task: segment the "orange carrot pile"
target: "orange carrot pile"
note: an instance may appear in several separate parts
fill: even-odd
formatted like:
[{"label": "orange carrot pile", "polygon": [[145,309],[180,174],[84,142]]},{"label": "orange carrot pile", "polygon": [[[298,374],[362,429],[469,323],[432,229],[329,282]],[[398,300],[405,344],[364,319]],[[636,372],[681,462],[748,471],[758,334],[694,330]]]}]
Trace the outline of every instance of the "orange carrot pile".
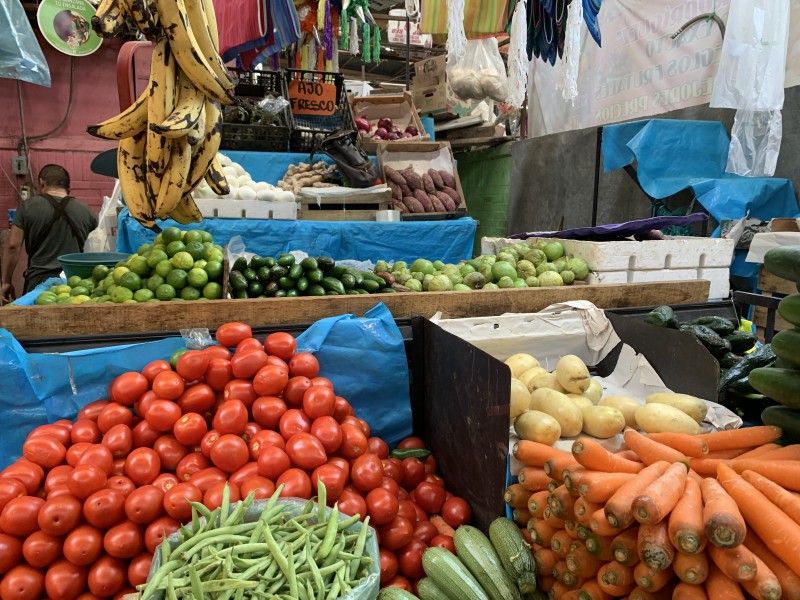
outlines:
[{"label": "orange carrot pile", "polygon": [[781,447],[775,443],[781,435],[779,428],[765,426],[690,436],[682,434],[641,434],[629,428],[624,434],[628,449],[617,453],[610,452],[594,439],[578,438],[571,454],[531,441],[519,441],[513,448],[514,457],[524,464],[524,482],[510,486],[504,495],[526,537],[532,538],[539,587],[554,599],[607,600],[612,598],[645,599],[680,599],[753,598],[757,600],[800,599],[800,445]]}]

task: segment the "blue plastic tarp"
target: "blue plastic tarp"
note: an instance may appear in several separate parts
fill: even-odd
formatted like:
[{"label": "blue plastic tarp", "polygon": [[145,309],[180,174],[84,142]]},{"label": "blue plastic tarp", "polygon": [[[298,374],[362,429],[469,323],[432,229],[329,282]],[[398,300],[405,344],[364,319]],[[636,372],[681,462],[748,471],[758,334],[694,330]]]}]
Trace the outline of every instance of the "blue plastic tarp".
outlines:
[{"label": "blue plastic tarp", "polygon": [[[364,221],[323,221],[230,219],[208,218],[199,226],[212,234],[217,243],[224,245],[235,235],[241,236],[249,251],[265,256],[276,256],[282,253],[295,250],[303,251],[311,255],[326,255],[338,260],[352,259],[360,261],[397,260],[412,261],[420,257],[452,263],[471,258],[477,222],[470,218],[443,221],[425,221],[385,223]],[[126,208],[119,215],[116,251],[134,253],[141,244],[153,242],[155,234],[139,225],[130,215]],[[159,223],[163,227],[179,225],[169,220]]]},{"label": "blue plastic tarp", "polygon": [[[221,152],[233,161],[241,165],[254,181],[265,182],[275,185],[282,179],[291,165],[296,165],[301,162],[309,163],[310,157],[309,153],[286,153],[251,151],[221,150]],[[314,162],[321,161],[332,165],[332,160],[323,154],[319,154],[314,157]],[[377,158],[372,157],[373,162],[377,163]]]},{"label": "blue plastic tarp", "polygon": [[66,280],[57,277],[55,278],[50,278],[45,281],[26,294],[16,299],[12,304],[22,306],[31,306],[39,295],[43,292],[48,290],[51,286],[65,284]]}]

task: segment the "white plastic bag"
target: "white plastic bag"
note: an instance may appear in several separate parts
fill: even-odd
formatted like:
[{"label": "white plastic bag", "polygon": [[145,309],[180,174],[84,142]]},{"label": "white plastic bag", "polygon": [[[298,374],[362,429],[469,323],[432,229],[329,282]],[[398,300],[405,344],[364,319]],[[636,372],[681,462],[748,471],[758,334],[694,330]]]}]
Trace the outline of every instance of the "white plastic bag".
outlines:
[{"label": "white plastic bag", "polygon": [[505,102],[509,94],[508,82],[504,64],[499,52],[497,38],[484,38],[468,41],[464,58],[460,61],[448,62],[447,69],[448,80],[455,94],[463,100],[473,100],[480,101],[488,98],[500,102]]},{"label": "white plastic bag", "polygon": [[99,214],[98,223],[98,227],[88,234],[84,247],[84,252],[114,252],[116,244],[117,209],[119,205],[119,184],[117,184],[111,198],[105,197]]},{"label": "white plastic bag", "polygon": [[780,150],[782,135],[782,116],[780,110],[762,112],[740,109],[736,111],[734,124],[732,128],[726,172],[749,177],[770,177],[774,175]]}]

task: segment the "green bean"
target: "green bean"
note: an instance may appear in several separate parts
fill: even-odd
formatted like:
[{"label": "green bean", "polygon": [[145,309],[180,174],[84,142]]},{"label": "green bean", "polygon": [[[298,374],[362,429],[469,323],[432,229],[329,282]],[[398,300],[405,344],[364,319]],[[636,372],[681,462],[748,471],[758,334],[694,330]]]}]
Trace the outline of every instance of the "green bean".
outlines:
[{"label": "green bean", "polygon": [[161,557],[161,565],[166,564],[169,560],[171,553],[171,548],[166,536],[165,536],[160,545]]},{"label": "green bean", "polygon": [[309,600],[315,600],[315,596],[312,584],[308,579],[306,582],[306,587],[307,595]]},{"label": "green bean", "polygon": [[325,520],[326,514],[327,492],[326,487],[321,479],[319,479],[318,483],[317,516],[318,522],[323,523]]},{"label": "green bean", "polygon": [[295,570],[293,546],[290,543],[288,546],[288,555],[286,560],[288,569],[287,578],[289,581],[290,593],[293,597],[297,597],[297,580]]},{"label": "green bean", "polygon": [[[367,516],[361,528],[353,553],[360,558],[363,554],[367,535],[369,528],[369,516]],[[360,566],[360,560],[351,560],[349,568],[349,578],[354,580],[359,564]]]},{"label": "green bean", "polygon": [[181,566],[183,562],[175,560],[162,564],[160,568],[154,573],[152,578],[146,585],[142,586],[142,591],[141,596],[142,600],[146,600],[149,596],[166,577],[170,574],[172,570]]},{"label": "green bean", "polygon": [[264,533],[269,549],[274,559],[283,573],[288,577],[288,567],[286,558],[282,554],[278,546],[273,537],[269,527],[266,527]]},{"label": "green bean", "polygon": [[177,596],[173,584],[172,578],[172,574],[170,573],[167,578],[166,595],[167,600],[177,600]]},{"label": "green bean", "polygon": [[255,492],[251,492],[245,499],[236,504],[236,508],[231,512],[223,525],[232,525],[242,521],[247,510],[255,497]]},{"label": "green bean", "polygon": [[336,534],[338,530],[338,504],[334,506],[331,512],[324,538],[318,552],[318,556],[323,559],[327,557],[333,548],[335,542]]},{"label": "green bean", "polygon": [[338,581],[334,581],[333,585],[330,588],[327,595],[325,600],[334,600],[338,598],[340,594],[341,587]]},{"label": "green bean", "polygon": [[198,516],[198,512],[193,502],[191,506],[191,512],[192,532],[193,534],[197,533],[200,528],[200,524]]},{"label": "green bean", "polygon": [[212,581],[203,582],[203,593],[227,591],[225,590],[230,590],[234,591],[239,588],[250,589],[257,587],[257,582],[253,581],[244,581],[238,579],[228,578],[224,579],[219,579]]},{"label": "green bean", "polygon": [[222,499],[220,509],[220,524],[224,524],[227,519],[229,513],[230,505],[230,491],[229,487],[226,482],[223,488]]},{"label": "green bean", "polygon": [[324,560],[322,564],[323,567],[327,567],[334,563],[338,558],[338,553],[342,551],[344,547],[344,541],[340,541],[335,544],[333,549],[330,553]]},{"label": "green bean", "polygon": [[190,568],[190,576],[192,592],[195,597],[202,599],[203,595],[202,584],[198,572],[194,568]]},{"label": "green bean", "polygon": [[243,600],[244,596],[245,589],[243,588],[239,588],[234,595],[234,600]]}]

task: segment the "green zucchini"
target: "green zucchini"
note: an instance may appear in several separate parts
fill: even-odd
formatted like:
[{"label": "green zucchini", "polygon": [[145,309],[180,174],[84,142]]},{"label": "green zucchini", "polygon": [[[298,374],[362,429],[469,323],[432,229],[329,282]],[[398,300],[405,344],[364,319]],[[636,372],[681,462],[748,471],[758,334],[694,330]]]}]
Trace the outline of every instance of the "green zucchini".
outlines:
[{"label": "green zucchini", "polygon": [[430,547],[424,550],[422,560],[424,572],[430,578],[453,599],[464,600],[489,600],[487,594],[465,566],[456,556],[444,548],[436,547]]},{"label": "green zucchini", "polygon": [[325,256],[321,256],[316,258],[317,264],[317,268],[325,272],[331,269],[335,266],[335,262],[332,258]]},{"label": "green zucchini", "polygon": [[289,270],[288,276],[292,279],[296,280],[302,277],[304,273],[304,271],[301,265],[295,264],[290,267]]},{"label": "green zucchini", "polygon": [[247,259],[244,257],[238,257],[234,262],[232,266],[232,271],[237,271],[241,272],[245,270],[248,266]]},{"label": "green zucchini", "polygon": [[645,321],[651,324],[662,327],[673,328],[678,328],[678,322],[672,308],[668,306],[659,306],[651,311],[646,317]]},{"label": "green zucchini", "polygon": [[763,367],[753,370],[749,375],[749,382],[756,390],[779,403],[792,408],[800,408],[800,370],[770,367]]},{"label": "green zucchini", "polygon": [[431,578],[425,577],[420,580],[417,584],[417,590],[420,600],[451,600],[449,596],[441,589],[437,585]]},{"label": "green zucchini", "polygon": [[458,557],[475,577],[492,600],[519,600],[521,595],[502,564],[489,539],[477,528],[469,526],[460,526],[454,534],[454,542]]},{"label": "green zucchini", "polygon": [[326,276],[333,277],[337,279],[341,278],[341,276],[347,272],[347,267],[341,266],[334,266],[326,272]]},{"label": "green zucchini", "polygon": [[345,290],[351,290],[355,288],[356,284],[356,280],[354,276],[349,273],[346,273],[341,276],[341,279],[340,279]]},{"label": "green zucchini", "polygon": [[800,436],[800,410],[783,406],[769,406],[761,414],[762,421],[765,425],[769,425],[781,427],[785,435],[793,436]]},{"label": "green zucchini", "polygon": [[723,338],[730,343],[732,352],[739,355],[743,355],[754,347],[757,341],[756,337],[753,333],[744,331],[735,331]]},{"label": "green zucchini", "polygon": [[345,295],[345,289],[341,281],[332,276],[327,276],[323,278],[321,283],[322,287],[328,292],[335,292],[339,295]]},{"label": "green zucchini", "polygon": [[379,277],[373,273],[369,272],[363,272],[362,275],[364,280],[375,281],[373,282],[377,283],[382,286],[386,285],[386,281],[383,278]]},{"label": "green zucchini", "polygon": [[376,282],[369,279],[365,278],[360,287],[369,293],[373,294],[378,292],[381,286]]},{"label": "green zucchini", "polygon": [[718,391],[723,391],[735,383],[747,377],[750,372],[757,368],[766,367],[774,363],[776,357],[772,350],[771,345],[767,344],[758,349],[746,356],[734,366],[727,371],[720,379],[718,386]]},{"label": "green zucchini", "polygon": [[306,271],[306,276],[308,280],[312,283],[320,283],[324,277],[323,272],[319,269],[314,269]]},{"label": "green zucchini", "polygon": [[796,368],[800,368],[800,331],[796,330],[786,330],[776,333],[771,342],[774,351],[777,357]]},{"label": "green zucchini", "polygon": [[326,295],[325,293],[325,289],[321,286],[317,284],[313,284],[309,286],[307,291],[307,295],[312,296],[322,296]]},{"label": "green zucchini", "polygon": [[796,326],[800,326],[800,294],[793,294],[782,299],[778,306],[778,312],[783,319]]},{"label": "green zucchini", "polygon": [[489,528],[489,537],[507,573],[516,581],[526,573],[534,571],[534,559],[529,547],[515,523],[503,517],[493,520]]},{"label": "green zucchini", "polygon": [[418,597],[406,591],[396,587],[388,587],[381,589],[377,597],[377,600],[419,600]]},{"label": "green zucchini", "polygon": [[690,325],[682,325],[679,330],[692,333],[709,351],[713,356],[723,356],[731,351],[731,344],[725,340],[719,335],[707,326],[701,325]]},{"label": "green zucchini", "polygon": [[304,270],[313,270],[318,268],[318,264],[317,260],[311,257],[305,257],[300,263],[300,264]]},{"label": "green zucchini", "polygon": [[287,253],[280,255],[277,260],[277,264],[284,267],[288,268],[295,264],[295,259],[294,255]]},{"label": "green zucchini", "polygon": [[788,245],[769,249],[765,255],[764,260],[764,268],[769,272],[776,276],[796,283],[800,283],[800,245]]},{"label": "green zucchini", "polygon": [[722,337],[729,335],[735,331],[736,327],[730,320],[722,317],[714,316],[705,316],[693,320],[688,324],[693,325],[702,325],[707,327]]}]

